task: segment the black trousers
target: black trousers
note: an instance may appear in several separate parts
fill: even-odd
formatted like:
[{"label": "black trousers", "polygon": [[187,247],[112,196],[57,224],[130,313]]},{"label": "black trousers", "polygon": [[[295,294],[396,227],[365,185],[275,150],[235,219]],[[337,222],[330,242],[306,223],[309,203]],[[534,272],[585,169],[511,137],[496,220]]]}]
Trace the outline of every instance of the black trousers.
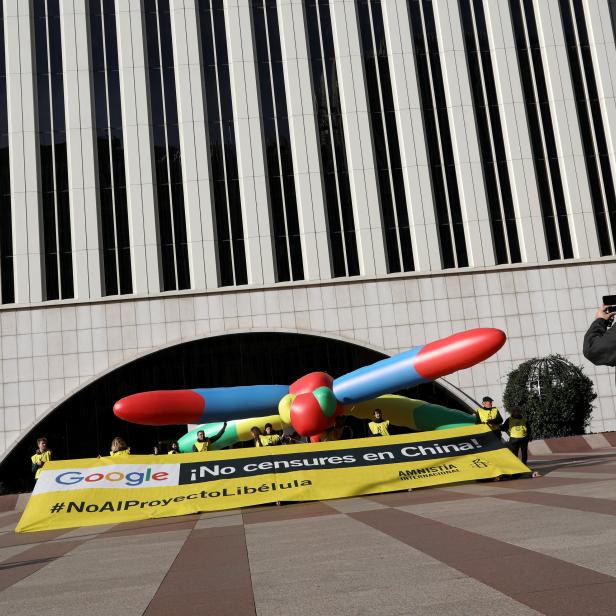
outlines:
[{"label": "black trousers", "polygon": [[528,438],[527,437],[523,438],[511,438],[508,443],[508,446],[510,450],[516,457],[520,457],[518,452],[521,452],[521,461],[525,464],[527,464],[528,452]]}]

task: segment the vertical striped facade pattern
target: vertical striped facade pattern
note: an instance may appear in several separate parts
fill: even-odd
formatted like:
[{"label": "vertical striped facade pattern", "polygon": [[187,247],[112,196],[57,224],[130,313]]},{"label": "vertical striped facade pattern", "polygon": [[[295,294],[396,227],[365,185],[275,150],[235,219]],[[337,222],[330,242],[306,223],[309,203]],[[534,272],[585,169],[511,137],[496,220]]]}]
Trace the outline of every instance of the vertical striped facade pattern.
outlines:
[{"label": "vertical striped facade pattern", "polygon": [[[218,273],[207,280],[207,289],[262,281],[283,282],[376,273],[392,273],[533,262],[534,255],[551,260],[609,256],[615,251],[616,214],[611,114],[605,93],[612,91],[611,74],[596,55],[593,40],[614,47],[614,1],[585,2],[581,0],[459,0],[455,5],[444,0],[303,0],[300,11],[286,0],[255,0],[241,10],[227,0],[157,0],[142,2],[87,0],[89,57],[90,91],[65,80],[63,54],[72,61],[74,33],[62,30],[74,23],[73,4],[64,0],[35,0],[30,6],[3,0],[4,24],[20,15],[19,27],[4,36],[4,63],[17,73],[28,55],[36,74],[32,97],[24,83],[11,94],[6,77],[7,103],[0,117],[0,150],[6,158],[0,189],[3,206],[0,257],[3,302],[80,298],[205,287],[205,271]],[[83,118],[70,118],[86,140],[91,129],[97,178],[67,161],[66,113],[72,112],[63,91],[91,97],[92,126]],[[36,135],[38,204],[28,194],[35,176],[11,178],[10,134]],[[186,146],[191,131],[207,149],[204,176],[210,188],[193,189],[183,171],[185,157],[192,171],[205,153]],[[178,111],[179,84],[189,84],[192,97],[202,92],[202,107],[187,120]],[[72,190],[81,186],[88,196],[95,187],[98,207],[83,206],[84,215],[73,221]],[[80,265],[82,221],[99,255],[100,264]],[[561,39],[570,74],[559,74],[545,38],[551,31],[557,49]],[[89,275],[99,266],[102,282],[74,289],[73,276]],[[517,66],[507,65],[515,80],[503,73],[501,46],[516,52]],[[514,96],[519,82],[526,118],[511,114],[510,101]],[[246,105],[258,105],[260,121],[258,132],[242,115]],[[403,109],[406,92],[417,91],[420,117]],[[146,117],[135,118],[135,104],[148,110],[149,137],[135,129]],[[577,116],[562,119],[560,97],[571,96]],[[253,61],[258,96],[238,66]],[[583,157],[587,177],[581,176],[566,157]],[[478,153],[483,177],[465,172]],[[345,64],[359,48],[362,72]],[[186,73],[184,67],[198,57],[202,74]],[[298,85],[311,91],[311,106],[297,91]],[[20,96],[26,96],[21,119],[15,114]],[[472,123],[457,107],[473,108]],[[519,163],[532,160],[534,177]],[[403,67],[411,47],[413,68]],[[255,222],[269,215],[269,222],[256,229]],[[262,155],[245,149],[261,144]],[[466,67],[454,55],[464,50]],[[323,227],[327,242],[316,239]],[[315,160],[321,172],[315,185]],[[32,37],[23,29],[30,22]]]},{"label": "vertical striped facade pattern", "polygon": [[357,6],[370,116],[381,208],[389,273],[415,270],[408,211],[404,189],[396,113],[393,96],[381,0],[357,0]]},{"label": "vertical striped facade pattern", "polygon": [[276,261],[276,279],[279,282],[304,279],[304,273],[294,177],[293,158],[288,120],[284,74],[276,0],[251,0],[251,4],[259,85],[264,145],[267,168],[273,235],[274,252]]},{"label": "vertical striped facade pattern", "polygon": [[37,81],[36,88],[37,97],[40,179],[44,265],[45,275],[43,296],[48,300],[72,298],[74,294],[72,252],[71,214],[69,198],[65,110],[60,10],[59,0],[34,0],[34,33]]},{"label": "vertical striped facade pattern", "polygon": [[616,213],[616,196],[606,137],[600,104],[586,20],[581,0],[559,0],[571,76],[584,152],[601,256],[615,254]]},{"label": "vertical striped facade pattern", "polygon": [[459,0],[460,8],[476,123],[480,147],[492,234],[492,238],[497,264],[521,262],[521,255],[503,134],[488,36],[483,0]]},{"label": "vertical striped facade pattern", "polygon": [[190,275],[188,259],[186,223],[182,177],[182,162],[179,138],[174,59],[169,0],[153,0],[146,4],[145,19],[150,102],[155,173],[157,185],[157,206],[162,278],[162,291],[190,288]]},{"label": "vertical striped facade pattern", "polygon": [[526,107],[540,198],[549,259],[570,258],[574,257],[565,194],[562,181],[549,96],[535,11],[532,0],[509,0],[524,91],[524,100]]},{"label": "vertical striped facade pattern", "polygon": [[438,223],[438,231],[443,268],[464,267],[469,265],[459,192],[458,180],[455,165],[448,111],[434,11],[433,0],[408,0],[409,10],[425,131],[426,144],[429,154],[431,178],[434,202]]},{"label": "vertical striped facade pattern", "polygon": [[198,0],[202,61],[209,143],[216,228],[219,280],[220,286],[228,286],[246,284],[248,279],[238,171],[236,140],[227,45],[227,28],[222,0]]},{"label": "vertical striped facade pattern", "polygon": [[304,0],[313,94],[315,102],[317,123],[319,135],[323,186],[324,187],[333,277],[339,277],[357,275],[360,271],[354,215],[351,205],[351,197],[345,137],[340,96],[330,8],[330,0]]},{"label": "vertical striped facade pattern", "polygon": [[8,129],[7,106],[6,70],[4,47],[5,43],[4,28],[4,16],[2,4],[0,2],[0,303],[9,304],[15,302],[13,256],[12,224],[11,207]]},{"label": "vertical striped facade pattern", "polygon": [[122,121],[122,110],[118,64],[115,1],[89,0],[89,10],[92,63],[92,79],[94,92],[95,126],[97,146],[98,181],[104,276],[104,295],[132,294],[132,274],[124,157],[124,139]]}]

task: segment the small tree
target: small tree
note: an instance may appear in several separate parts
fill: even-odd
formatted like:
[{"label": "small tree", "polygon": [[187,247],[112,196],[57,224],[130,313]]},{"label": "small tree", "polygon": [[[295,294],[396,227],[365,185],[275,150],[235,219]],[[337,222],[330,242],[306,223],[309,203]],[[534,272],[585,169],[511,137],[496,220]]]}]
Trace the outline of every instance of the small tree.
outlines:
[{"label": "small tree", "polygon": [[508,374],[508,379],[503,398],[504,405],[508,410],[515,406],[520,406],[525,412],[535,439],[570,436],[584,434],[589,423],[592,410],[592,402],[596,397],[591,379],[584,374],[581,368],[559,355],[555,354],[542,358],[536,358],[526,361]]}]

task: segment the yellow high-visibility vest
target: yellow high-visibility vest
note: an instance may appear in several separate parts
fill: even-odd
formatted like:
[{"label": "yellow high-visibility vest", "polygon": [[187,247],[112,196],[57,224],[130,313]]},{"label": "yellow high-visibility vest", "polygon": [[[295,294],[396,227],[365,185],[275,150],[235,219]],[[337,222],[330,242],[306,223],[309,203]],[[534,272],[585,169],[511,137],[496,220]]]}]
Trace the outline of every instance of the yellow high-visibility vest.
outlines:
[{"label": "yellow high-visibility vest", "polygon": [[526,438],[528,435],[528,431],[527,422],[526,418],[519,418],[509,417],[509,434],[511,438]]},{"label": "yellow high-visibility vest", "polygon": [[379,422],[373,421],[369,422],[368,426],[370,431],[372,435],[389,436],[389,432],[388,429],[390,424],[389,420]]},{"label": "yellow high-visibility vest", "polygon": [[[47,462],[51,460],[51,456],[52,454],[51,450],[46,450],[45,452],[39,453],[35,453],[31,458],[33,464],[38,464],[42,462],[43,465]],[[40,465],[35,474],[35,479],[38,479],[44,467]]]},{"label": "yellow high-visibility vest", "polygon": [[110,451],[110,456],[125,456],[130,455],[130,448],[127,448],[127,449],[115,451]]},{"label": "yellow high-visibility vest", "polygon": [[491,421],[498,419],[499,410],[495,407],[488,409],[481,407],[476,410],[477,411],[481,423],[486,424]]}]

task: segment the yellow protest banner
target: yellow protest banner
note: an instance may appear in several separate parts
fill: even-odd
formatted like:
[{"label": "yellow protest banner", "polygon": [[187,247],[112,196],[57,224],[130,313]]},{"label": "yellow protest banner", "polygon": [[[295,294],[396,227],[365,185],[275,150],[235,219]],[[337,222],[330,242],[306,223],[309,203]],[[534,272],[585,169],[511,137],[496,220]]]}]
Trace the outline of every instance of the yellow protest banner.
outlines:
[{"label": "yellow protest banner", "polygon": [[133,521],[244,507],[279,501],[299,501],[322,500],[401,490],[530,472],[501,442],[487,426],[479,425],[441,431],[321,443],[162,456],[135,456],[59,461],[46,464],[16,530],[26,532]]}]

